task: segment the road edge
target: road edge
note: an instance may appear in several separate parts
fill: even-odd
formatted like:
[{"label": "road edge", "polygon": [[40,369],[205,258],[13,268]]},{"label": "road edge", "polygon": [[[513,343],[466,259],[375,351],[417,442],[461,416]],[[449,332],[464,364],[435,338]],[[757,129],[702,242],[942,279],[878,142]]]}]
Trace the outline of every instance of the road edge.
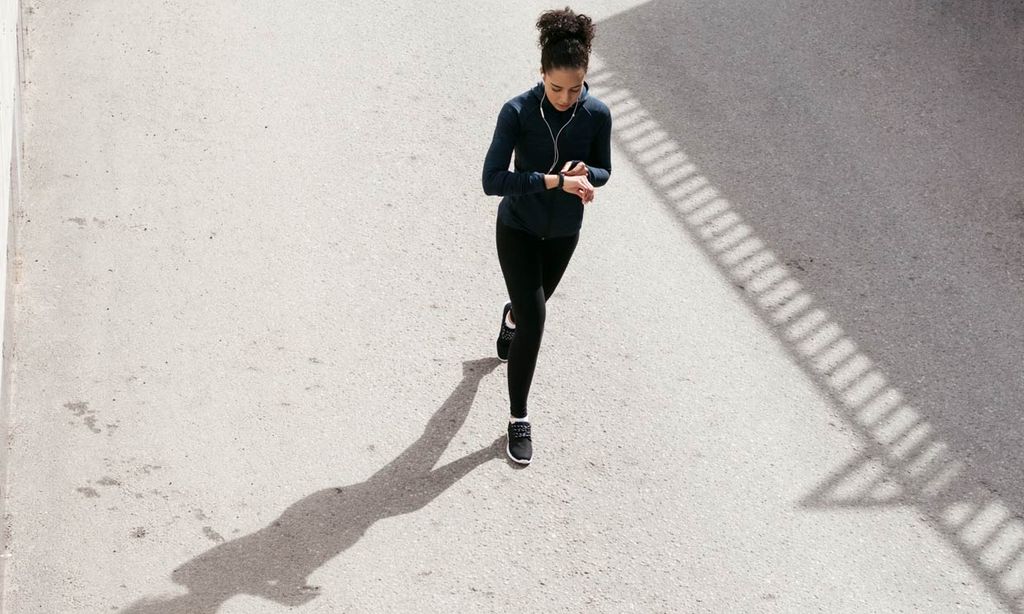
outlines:
[{"label": "road edge", "polygon": [[18,257],[16,251],[16,220],[21,202],[20,194],[22,141],[21,93],[24,70],[22,15],[21,0],[2,0],[2,47],[0,54],[0,128],[4,171],[0,196],[0,215],[6,222],[6,232],[0,233],[4,242],[5,264],[0,269],[0,282],[4,289],[4,299],[0,306],[0,319],[3,323],[3,341],[0,359],[0,424],[5,437],[0,447],[0,515],[3,519],[3,529],[0,535],[0,614],[8,612],[7,585],[7,562],[10,557],[10,524],[7,512],[10,428],[10,406],[12,397],[14,350],[13,310],[18,272]]}]

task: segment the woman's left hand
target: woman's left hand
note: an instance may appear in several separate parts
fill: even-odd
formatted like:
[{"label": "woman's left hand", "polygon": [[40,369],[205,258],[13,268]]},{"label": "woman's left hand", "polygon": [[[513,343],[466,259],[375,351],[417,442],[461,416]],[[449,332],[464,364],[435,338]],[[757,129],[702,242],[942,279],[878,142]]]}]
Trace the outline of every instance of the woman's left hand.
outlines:
[{"label": "woman's left hand", "polygon": [[589,170],[587,166],[584,162],[577,160],[570,160],[563,166],[562,173],[567,176],[588,176]]}]

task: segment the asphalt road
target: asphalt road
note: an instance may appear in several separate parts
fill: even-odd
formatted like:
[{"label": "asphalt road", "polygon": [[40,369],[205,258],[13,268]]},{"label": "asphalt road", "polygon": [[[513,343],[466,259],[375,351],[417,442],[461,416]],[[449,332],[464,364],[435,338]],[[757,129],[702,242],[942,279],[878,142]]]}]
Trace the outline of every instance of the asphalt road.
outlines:
[{"label": "asphalt road", "polygon": [[479,172],[500,105],[537,81],[534,19],[547,6],[536,3],[188,3],[26,2],[24,199],[16,213],[15,328],[7,475],[4,612],[163,614],[307,612],[1024,612],[1024,488],[1020,486],[1024,261],[1024,8],[1017,2],[902,3],[592,2],[574,6],[596,18],[598,33],[590,81],[616,117],[613,178],[589,208],[579,248],[552,303],[531,401],[535,464],[520,470],[502,458],[506,407],[504,368],[492,355],[504,290],[493,245],[495,199],[482,195]]}]

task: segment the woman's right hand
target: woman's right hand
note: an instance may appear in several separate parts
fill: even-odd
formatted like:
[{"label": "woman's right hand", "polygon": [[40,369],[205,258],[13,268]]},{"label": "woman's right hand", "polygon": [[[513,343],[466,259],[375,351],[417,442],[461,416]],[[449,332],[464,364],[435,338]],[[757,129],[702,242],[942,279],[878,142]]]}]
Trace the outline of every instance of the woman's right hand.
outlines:
[{"label": "woman's right hand", "polygon": [[589,181],[586,175],[574,176],[564,175],[563,190],[568,193],[579,197],[585,205],[594,199],[595,190]]}]

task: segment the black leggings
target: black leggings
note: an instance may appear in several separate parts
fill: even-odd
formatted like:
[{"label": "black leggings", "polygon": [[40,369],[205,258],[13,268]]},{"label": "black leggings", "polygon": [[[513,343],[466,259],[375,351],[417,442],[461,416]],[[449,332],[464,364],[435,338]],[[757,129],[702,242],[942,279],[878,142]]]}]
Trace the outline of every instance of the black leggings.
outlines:
[{"label": "black leggings", "polygon": [[496,237],[498,257],[512,305],[512,316],[516,326],[514,339],[509,351],[507,374],[511,414],[516,417],[525,417],[527,413],[527,401],[542,338],[546,314],[546,301],[552,295],[570,260],[579,239],[579,233],[566,237],[539,239],[525,232],[508,227],[499,220],[497,224]]}]

